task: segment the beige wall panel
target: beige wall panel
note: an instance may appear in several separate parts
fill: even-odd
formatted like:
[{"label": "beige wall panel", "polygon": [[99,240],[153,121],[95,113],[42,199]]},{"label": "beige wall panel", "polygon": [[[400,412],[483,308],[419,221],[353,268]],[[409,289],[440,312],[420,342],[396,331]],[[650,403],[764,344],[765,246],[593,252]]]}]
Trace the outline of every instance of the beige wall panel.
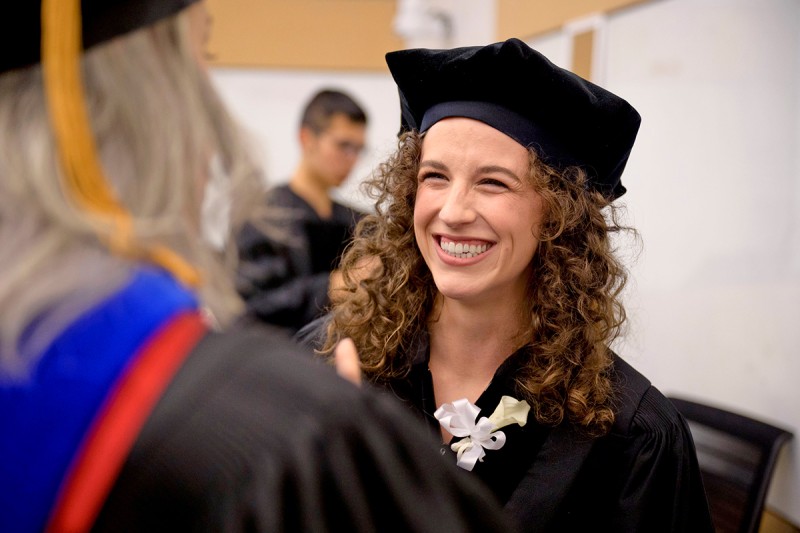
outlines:
[{"label": "beige wall panel", "polygon": [[595,31],[589,30],[584,32],[576,34],[573,38],[572,57],[571,71],[588,80],[593,80],[592,63]]},{"label": "beige wall panel", "polygon": [[607,12],[641,3],[648,0],[497,0],[498,14],[498,40],[502,40],[512,37],[526,38],[562,27],[566,22],[588,16],[597,13]]},{"label": "beige wall panel", "polygon": [[769,509],[765,509],[760,525],[759,533],[800,533],[800,529],[779,515],[774,513]]},{"label": "beige wall panel", "polygon": [[213,29],[209,47],[213,66],[233,66],[326,69],[385,70],[384,53],[403,47],[401,39],[393,34],[391,26],[396,10],[395,0],[208,0],[208,6],[213,18]]}]

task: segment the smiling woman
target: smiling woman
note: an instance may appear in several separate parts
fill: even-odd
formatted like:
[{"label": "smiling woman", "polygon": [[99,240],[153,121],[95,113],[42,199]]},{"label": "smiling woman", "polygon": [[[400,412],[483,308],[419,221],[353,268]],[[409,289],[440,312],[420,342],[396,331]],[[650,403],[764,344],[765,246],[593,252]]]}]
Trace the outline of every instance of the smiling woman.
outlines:
[{"label": "smiling woman", "polygon": [[618,296],[626,280],[625,270],[614,254],[609,236],[622,230],[613,201],[626,192],[620,180],[639,126],[639,115],[625,100],[556,66],[517,39],[487,46],[442,50],[413,49],[390,53],[386,59],[401,93],[403,130],[397,151],[370,181],[377,214],[364,218],[342,267],[346,287],[328,319],[323,353],[332,351],[340,339],[352,338],[366,378],[388,390],[427,423],[432,433],[442,439],[441,452],[489,487],[522,531],[711,531],[711,524],[692,442],[686,423],[656,388],[609,349],[626,317]]}]

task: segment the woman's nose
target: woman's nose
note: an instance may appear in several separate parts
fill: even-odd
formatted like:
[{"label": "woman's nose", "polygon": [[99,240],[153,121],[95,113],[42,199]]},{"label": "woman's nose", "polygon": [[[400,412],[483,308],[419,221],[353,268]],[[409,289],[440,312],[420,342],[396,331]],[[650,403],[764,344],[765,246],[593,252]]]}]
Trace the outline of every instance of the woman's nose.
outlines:
[{"label": "woman's nose", "polygon": [[451,188],[444,199],[444,202],[439,212],[439,218],[449,226],[458,226],[471,223],[475,220],[476,216],[470,193],[459,188]]}]

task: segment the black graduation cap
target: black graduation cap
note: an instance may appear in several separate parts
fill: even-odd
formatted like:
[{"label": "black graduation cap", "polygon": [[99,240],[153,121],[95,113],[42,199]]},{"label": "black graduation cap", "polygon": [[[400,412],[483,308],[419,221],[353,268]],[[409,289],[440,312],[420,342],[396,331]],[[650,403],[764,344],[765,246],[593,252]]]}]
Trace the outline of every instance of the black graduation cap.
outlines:
[{"label": "black graduation cap", "polygon": [[575,165],[586,169],[592,186],[614,200],[627,191],[620,181],[640,124],[640,116],[629,103],[608,91],[556,65],[518,39],[509,40],[481,47],[466,47],[443,50],[427,49],[410,49],[387,53],[386,61],[399,89],[402,115],[401,132],[414,129],[423,132],[443,118],[457,116],[479,120],[508,135],[524,146],[535,148],[545,162],[559,169]]},{"label": "black graduation cap", "polygon": [[[155,22],[176,13],[198,0],[84,0],[81,2],[83,47],[87,48]],[[3,6],[3,12],[0,18],[0,73],[38,63],[41,58],[41,0],[11,0]]]}]

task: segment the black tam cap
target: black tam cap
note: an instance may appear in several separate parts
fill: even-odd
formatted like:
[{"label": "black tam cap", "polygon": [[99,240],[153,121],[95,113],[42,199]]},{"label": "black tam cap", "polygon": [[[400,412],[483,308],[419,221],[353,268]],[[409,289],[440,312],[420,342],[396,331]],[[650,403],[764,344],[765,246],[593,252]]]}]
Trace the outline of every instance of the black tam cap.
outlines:
[{"label": "black tam cap", "polygon": [[556,65],[518,39],[511,40],[482,47],[468,47],[445,50],[411,49],[387,53],[386,61],[399,89],[402,115],[401,131],[414,130],[424,132],[439,120],[449,117],[465,117],[481,121],[508,135],[524,146],[533,147],[546,163],[558,169],[579,165],[588,173],[590,184],[610,198],[619,198],[626,190],[620,181],[640,124],[640,116],[632,106],[612,93]]},{"label": "black tam cap", "polygon": [[[174,14],[199,0],[84,0],[81,2],[83,47],[87,48],[142,27]],[[41,0],[12,0],[3,6],[3,13],[0,19],[0,73],[38,63],[41,58]]]}]

